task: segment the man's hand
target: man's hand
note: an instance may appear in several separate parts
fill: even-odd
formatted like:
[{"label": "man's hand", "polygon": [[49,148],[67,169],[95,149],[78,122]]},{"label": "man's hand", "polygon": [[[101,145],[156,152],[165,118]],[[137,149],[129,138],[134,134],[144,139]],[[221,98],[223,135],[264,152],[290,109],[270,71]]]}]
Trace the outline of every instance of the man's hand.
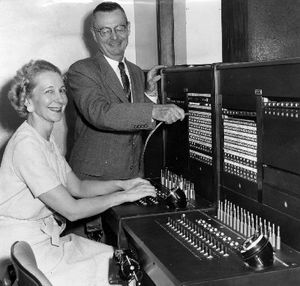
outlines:
[{"label": "man's hand", "polygon": [[154,93],[156,93],[157,89],[157,83],[161,78],[161,76],[157,74],[159,70],[165,67],[164,65],[158,65],[151,68],[147,74],[147,78],[146,91],[145,89],[146,94],[150,95]]},{"label": "man's hand", "polygon": [[164,104],[166,105],[156,104],[158,105],[153,105],[152,116],[153,119],[160,121],[162,121],[168,124],[171,124],[179,120],[181,120],[182,121],[185,117],[185,113],[183,109],[179,107],[174,104]]}]

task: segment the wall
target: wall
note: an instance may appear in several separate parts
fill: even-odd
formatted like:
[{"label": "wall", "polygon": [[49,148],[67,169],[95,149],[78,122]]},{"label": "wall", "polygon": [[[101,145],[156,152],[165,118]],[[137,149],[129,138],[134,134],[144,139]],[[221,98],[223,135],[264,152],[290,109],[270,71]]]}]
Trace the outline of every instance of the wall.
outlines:
[{"label": "wall", "polygon": [[300,0],[287,0],[283,1],[279,0],[248,0],[248,36],[249,42],[248,44],[249,60],[253,60],[257,61],[298,57],[300,56]]},{"label": "wall", "polygon": [[288,0],[284,1],[278,0],[224,0],[222,3],[222,20],[223,52],[223,61],[228,62],[255,61],[262,61],[279,59],[300,57],[300,0]]},{"label": "wall", "polygon": [[174,0],[174,23],[175,61],[176,64],[207,64],[222,61],[222,40],[221,17],[221,0],[188,0],[184,1],[180,0]]},{"label": "wall", "polygon": [[142,68],[147,70],[158,63],[157,44],[156,14],[156,0],[149,0],[143,1],[135,0],[134,5],[135,29],[135,35],[136,57],[136,63]]}]

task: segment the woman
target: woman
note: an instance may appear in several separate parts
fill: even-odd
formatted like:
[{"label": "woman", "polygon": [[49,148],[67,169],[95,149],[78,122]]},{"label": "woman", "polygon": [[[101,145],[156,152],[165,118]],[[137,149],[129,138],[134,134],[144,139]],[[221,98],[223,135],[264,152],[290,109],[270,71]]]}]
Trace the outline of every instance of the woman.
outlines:
[{"label": "woman", "polygon": [[9,98],[13,106],[19,115],[26,118],[24,122],[16,131],[9,141],[5,151],[1,165],[0,186],[0,260],[8,259],[10,247],[15,240],[24,240],[29,242],[35,254],[39,268],[44,272],[53,285],[70,285],[74,286],[103,285],[108,285],[108,260],[112,255],[112,247],[71,234],[63,237],[59,236],[65,224],[58,220],[57,214],[72,221],[84,218],[98,214],[113,206],[126,202],[134,201],[146,196],[155,196],[154,187],[147,181],[140,178],[130,180],[96,181],[80,181],[72,171],[68,164],[60,153],[51,134],[55,122],[61,120],[67,103],[65,88],[59,68],[44,60],[32,61],[17,72],[14,83],[9,93]]}]

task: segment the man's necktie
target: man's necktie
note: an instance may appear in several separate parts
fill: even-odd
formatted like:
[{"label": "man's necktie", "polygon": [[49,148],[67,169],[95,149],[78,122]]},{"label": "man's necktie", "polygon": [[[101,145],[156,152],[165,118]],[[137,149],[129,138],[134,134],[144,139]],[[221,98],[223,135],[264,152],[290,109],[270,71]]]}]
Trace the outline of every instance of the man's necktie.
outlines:
[{"label": "man's necktie", "polygon": [[125,66],[123,62],[119,62],[119,65],[118,65],[120,72],[122,82],[124,91],[125,92],[128,99],[131,103],[131,95],[129,79],[125,71]]}]

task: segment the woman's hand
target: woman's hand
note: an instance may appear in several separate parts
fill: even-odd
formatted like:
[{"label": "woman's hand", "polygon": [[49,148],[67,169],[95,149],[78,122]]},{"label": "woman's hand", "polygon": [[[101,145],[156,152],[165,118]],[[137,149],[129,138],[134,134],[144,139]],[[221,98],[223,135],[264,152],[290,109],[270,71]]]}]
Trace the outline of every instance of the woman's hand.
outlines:
[{"label": "woman's hand", "polygon": [[128,202],[132,202],[148,196],[156,197],[156,191],[153,185],[151,185],[149,181],[139,178],[135,178],[137,179],[133,179],[125,181],[124,182],[126,186],[124,186],[124,192],[126,192],[126,199]]},{"label": "woman's hand", "polygon": [[131,179],[122,181],[122,187],[124,191],[125,189],[125,191],[132,188],[137,185],[142,184],[146,184],[151,185],[149,181],[141,178],[133,178],[135,179]]}]

